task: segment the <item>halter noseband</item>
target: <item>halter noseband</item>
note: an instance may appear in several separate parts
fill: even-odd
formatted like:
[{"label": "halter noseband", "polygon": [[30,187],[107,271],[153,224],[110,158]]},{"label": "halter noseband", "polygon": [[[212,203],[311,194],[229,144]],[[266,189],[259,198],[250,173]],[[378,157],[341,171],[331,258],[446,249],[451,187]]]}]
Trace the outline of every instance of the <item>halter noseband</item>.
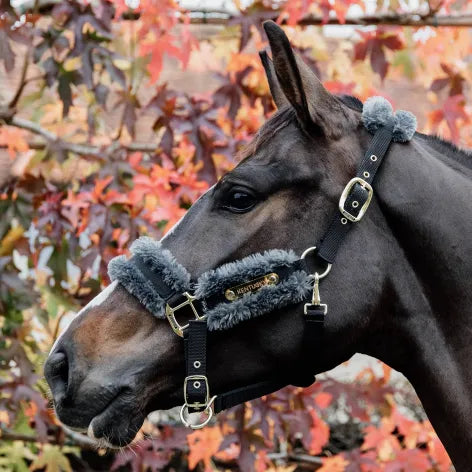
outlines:
[{"label": "halter noseband", "polygon": [[[413,137],[416,127],[416,118],[410,112],[400,111],[394,114],[391,105],[382,97],[372,97],[364,104],[362,118],[365,127],[374,136],[357,170],[356,176],[349,181],[343,191],[338,205],[339,211],[332,220],[324,236],[316,246],[308,248],[299,259],[293,251],[271,250],[222,265],[201,275],[196,281],[192,281],[189,272],[158,242],[146,237],[138,239],[131,247],[132,258],[120,256],[110,261],[109,272],[111,280],[117,280],[155,316],[161,318],[165,315],[175,333],[184,339],[186,374],[184,385],[184,403],[179,414],[184,425],[196,429],[204,427],[215,413],[252,399],[271,393],[287,385],[308,386],[315,380],[314,375],[292,373],[290,379],[276,374],[274,378],[211,396],[206,370],[206,339],[208,330],[227,329],[244,320],[265,314],[286,306],[301,303],[311,294],[311,301],[304,303],[305,326],[304,349],[308,351],[312,343],[320,344],[327,305],[320,302],[319,281],[328,275],[340,247],[349,231],[365,215],[373,196],[372,183],[392,141],[407,142]],[[314,252],[325,265],[324,272],[311,273],[306,258]],[[205,412],[206,418],[198,424],[190,423],[188,415],[193,412]],[[185,324],[179,323],[177,316],[183,314],[191,321]]]}]

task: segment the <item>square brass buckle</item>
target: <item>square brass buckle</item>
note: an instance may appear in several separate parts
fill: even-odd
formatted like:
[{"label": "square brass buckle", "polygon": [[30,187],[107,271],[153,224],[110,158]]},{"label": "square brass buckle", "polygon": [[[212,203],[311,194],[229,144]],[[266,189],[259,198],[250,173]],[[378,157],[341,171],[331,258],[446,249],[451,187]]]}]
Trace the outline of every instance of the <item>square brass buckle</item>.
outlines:
[{"label": "square brass buckle", "polygon": [[[185,403],[188,407],[193,408],[199,408],[206,407],[210,401],[209,390],[208,380],[206,376],[202,375],[192,375],[185,378],[184,385],[184,397]],[[188,382],[193,382],[194,386],[197,390],[201,387],[200,382],[205,382],[206,396],[204,403],[197,402],[191,403],[187,403],[187,388]],[[198,383],[199,385],[195,387],[195,383]]]},{"label": "square brass buckle", "polygon": [[189,324],[181,325],[177,321],[175,316],[175,312],[184,307],[190,305],[194,315],[195,320],[200,320],[205,319],[205,315],[200,317],[193,303],[197,298],[186,292],[183,293],[187,300],[180,304],[175,307],[172,307],[166,304],[166,315],[171,327],[175,333],[181,337],[183,337],[185,328],[188,328]]},{"label": "square brass buckle", "polygon": [[[340,198],[339,205],[339,209],[343,216],[352,222],[357,222],[361,220],[368,208],[372,198],[373,194],[373,189],[371,185],[363,179],[359,177],[355,177],[349,181],[344,189]],[[344,208],[346,201],[349,196],[352,189],[356,183],[362,186],[368,192],[368,196],[366,201],[361,208],[356,216],[352,214]]]}]

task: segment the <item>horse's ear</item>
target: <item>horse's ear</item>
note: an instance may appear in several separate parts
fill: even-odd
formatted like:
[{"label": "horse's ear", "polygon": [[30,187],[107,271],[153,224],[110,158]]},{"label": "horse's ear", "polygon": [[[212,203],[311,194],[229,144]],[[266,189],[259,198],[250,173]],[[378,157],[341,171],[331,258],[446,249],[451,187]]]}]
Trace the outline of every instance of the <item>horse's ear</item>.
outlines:
[{"label": "horse's ear", "polygon": [[284,106],[289,104],[287,99],[279,84],[274,67],[272,60],[268,57],[267,51],[264,50],[259,52],[260,59],[265,70],[266,75],[269,85],[271,94],[274,101],[278,109]]},{"label": "horse's ear", "polygon": [[287,37],[282,29],[272,21],[266,21],[263,26],[268,38],[272,53],[274,70],[281,88],[286,98],[294,108],[301,123],[307,128],[314,125],[321,129],[326,136],[336,138],[342,136],[348,126],[353,125],[359,121],[354,112],[324,88],[320,81],[302,59],[294,53]]}]

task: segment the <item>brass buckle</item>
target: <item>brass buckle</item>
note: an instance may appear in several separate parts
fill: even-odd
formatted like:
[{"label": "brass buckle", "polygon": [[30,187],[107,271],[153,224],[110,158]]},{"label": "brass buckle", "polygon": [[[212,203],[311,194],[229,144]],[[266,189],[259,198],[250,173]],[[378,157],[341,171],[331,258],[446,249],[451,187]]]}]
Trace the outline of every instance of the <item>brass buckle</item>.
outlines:
[{"label": "brass buckle", "polygon": [[[361,220],[368,208],[372,198],[373,194],[373,189],[371,185],[363,179],[359,177],[355,177],[350,180],[344,189],[341,195],[339,202],[339,209],[343,216],[352,222],[357,222]],[[368,196],[366,201],[361,208],[357,216],[352,214],[344,208],[345,203],[352,189],[356,183],[360,184],[362,187],[368,191]]]},{"label": "brass buckle", "polygon": [[196,298],[187,292],[182,293],[187,299],[187,300],[175,307],[172,307],[168,304],[166,304],[166,311],[165,309],[166,316],[173,330],[178,336],[183,337],[184,334],[184,330],[188,328],[189,324],[184,325],[180,325],[176,319],[175,312],[184,307],[185,306],[190,305],[194,315],[195,320],[201,320],[206,318],[206,316],[200,316],[192,302],[196,300]]},{"label": "brass buckle", "polygon": [[[184,398],[186,406],[192,408],[197,408],[206,407],[209,403],[210,398],[209,393],[209,386],[207,377],[203,375],[192,375],[186,377],[184,383]],[[187,403],[187,388],[188,382],[199,382],[202,381],[205,383],[206,393],[205,403],[196,402],[192,403]]]}]

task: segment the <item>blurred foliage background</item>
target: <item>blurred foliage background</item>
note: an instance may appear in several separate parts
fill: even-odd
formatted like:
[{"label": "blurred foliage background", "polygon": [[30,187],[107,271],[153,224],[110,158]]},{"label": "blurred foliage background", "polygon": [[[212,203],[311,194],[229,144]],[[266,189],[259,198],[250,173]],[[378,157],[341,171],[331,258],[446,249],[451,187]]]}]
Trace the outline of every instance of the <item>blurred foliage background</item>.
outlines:
[{"label": "blurred foliage background", "polygon": [[452,470],[450,461],[410,387],[383,365],[359,370],[343,381],[328,374],[308,390],[290,388],[223,413],[211,427],[192,433],[175,423],[172,414],[151,414],[133,446],[118,452],[97,449],[89,438],[61,426],[55,418],[40,370],[50,347],[69,319],[108,283],[106,269],[109,259],[125,252],[129,243],[144,233],[159,239],[206,189],[236,163],[235,156],[274,109],[257,51],[267,46],[260,23],[269,17],[284,25],[295,47],[332,92],[352,94],[364,99],[374,94],[386,96],[397,107],[414,111],[423,131],[439,133],[459,144],[469,145],[471,54],[472,3],[466,0],[258,0],[182,5],[173,0],[18,2],[1,1],[0,19],[0,471],[191,470],[293,471],[298,470],[387,472]]}]

